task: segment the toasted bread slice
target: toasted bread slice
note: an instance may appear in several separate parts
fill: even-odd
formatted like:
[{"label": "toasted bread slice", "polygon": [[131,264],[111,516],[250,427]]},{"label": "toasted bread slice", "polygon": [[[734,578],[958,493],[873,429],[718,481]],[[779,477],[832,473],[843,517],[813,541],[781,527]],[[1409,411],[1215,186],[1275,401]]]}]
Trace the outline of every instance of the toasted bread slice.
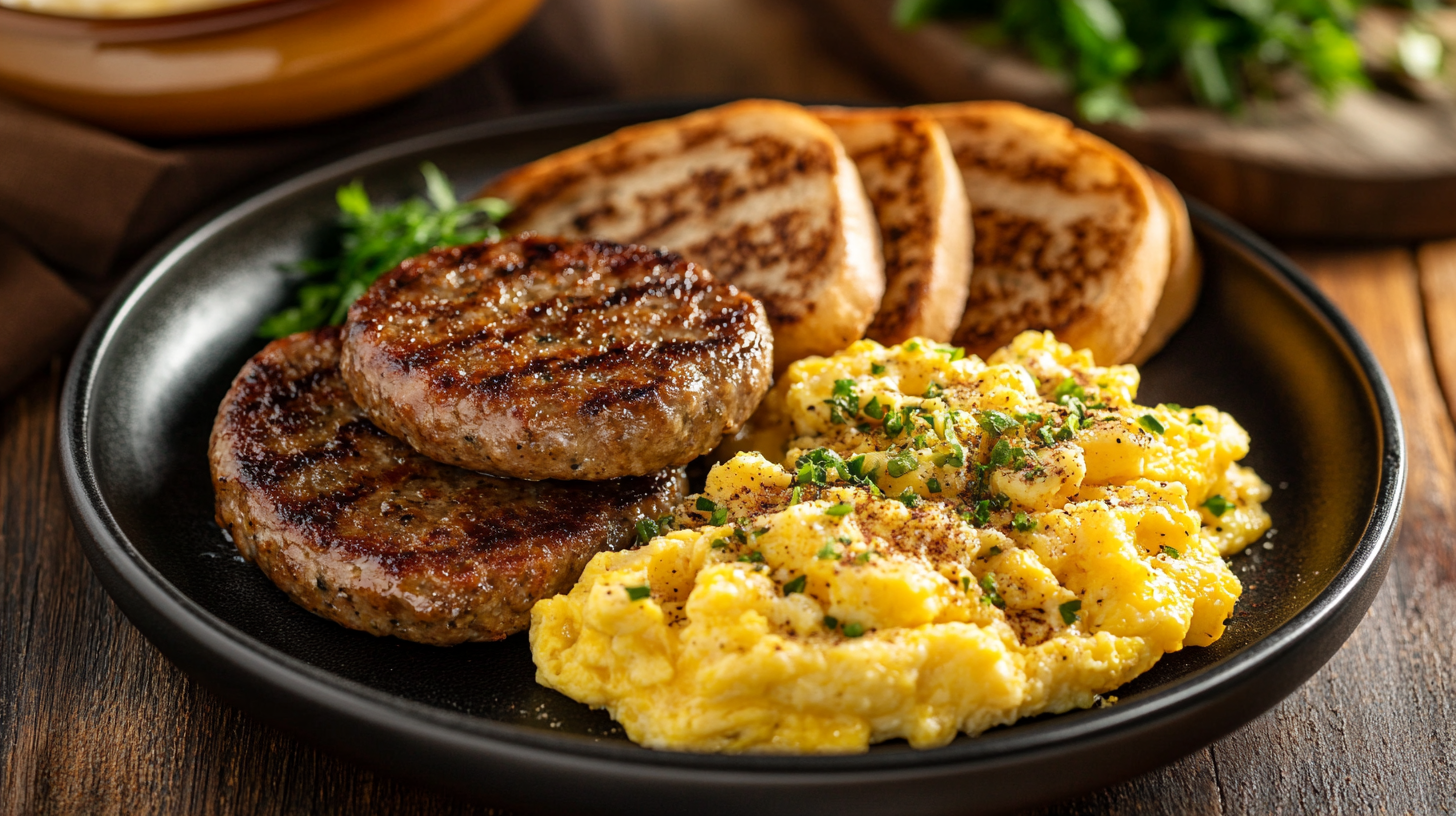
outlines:
[{"label": "toasted bread slice", "polygon": [[865,335],[888,346],[919,336],[942,342],[949,341],[962,320],[972,271],[970,210],[960,172],[942,128],[930,117],[915,110],[820,107],[810,109],[835,131],[858,170],[879,225],[885,268],[885,293],[878,312]]},{"label": "toasted bread slice", "polygon": [[1140,366],[1157,353],[1191,315],[1197,301],[1202,281],[1202,265],[1193,234],[1187,207],[1181,195],[1171,181],[1155,171],[1148,170],[1170,227],[1170,267],[1163,291],[1150,325],[1141,343],[1128,361]]},{"label": "toasted bread slice", "polygon": [[971,102],[922,107],[943,126],[961,171],[972,206],[975,269],[966,310],[953,342],[985,357],[1026,329],[1050,330],[1075,347],[1091,349],[1100,364],[1120,363],[1130,358],[1149,327],[1169,269],[1169,230],[1152,182],[1140,164],[1100,138],[1075,127],[1066,119],[1008,102]]},{"label": "toasted bread slice", "polygon": [[855,166],[830,128],[802,107],[780,101],[746,100],[672,119],[634,126],[510,171],[489,184],[481,194],[503,198],[515,207],[503,226],[511,230],[598,238],[671,249],[762,300],[774,333],[775,367],[780,370],[803,356],[832,353],[860,338],[877,311],[885,286],[878,230]]}]

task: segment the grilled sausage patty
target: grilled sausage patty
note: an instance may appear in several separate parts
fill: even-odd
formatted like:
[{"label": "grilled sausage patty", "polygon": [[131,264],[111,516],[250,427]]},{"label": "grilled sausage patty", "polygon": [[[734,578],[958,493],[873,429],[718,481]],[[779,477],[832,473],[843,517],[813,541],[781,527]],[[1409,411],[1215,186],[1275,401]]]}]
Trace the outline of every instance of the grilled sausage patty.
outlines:
[{"label": "grilled sausage patty", "polygon": [[373,425],[353,400],[338,370],[339,330],[301,333],[272,343],[246,364],[223,401],[212,432],[210,454],[219,525],[228,531],[240,551],[301,606],[347,627],[437,645],[502,638],[529,626],[529,609],[536,600],[569,590],[593,553],[631,542],[636,519],[661,515],[682,497],[683,479],[678,470],[597,483],[527,482],[495,478],[433,462]]},{"label": "grilled sausage patty", "polygon": [[772,336],[761,303],[674,254],[607,242],[551,240],[530,236],[434,251],[407,261],[377,281],[349,310],[341,369],[355,397],[377,424],[435,460],[498,475],[529,479],[602,479],[645,474],[682,465],[707,452],[748,418],[766,391],[772,375]]}]

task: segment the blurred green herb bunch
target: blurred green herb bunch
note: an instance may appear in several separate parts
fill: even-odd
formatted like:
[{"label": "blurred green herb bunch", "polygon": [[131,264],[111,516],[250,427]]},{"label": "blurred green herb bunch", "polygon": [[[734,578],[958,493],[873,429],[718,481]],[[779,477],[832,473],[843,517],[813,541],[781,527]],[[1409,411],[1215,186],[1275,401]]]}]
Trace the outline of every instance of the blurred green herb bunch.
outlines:
[{"label": "blurred green herb bunch", "polygon": [[1371,80],[1356,32],[1357,19],[1366,7],[1380,5],[1405,7],[1387,66],[1421,82],[1441,77],[1448,47],[1430,22],[1441,4],[1435,0],[1376,3],[1369,0],[897,0],[895,22],[903,28],[913,28],[934,19],[975,21],[970,34],[978,43],[1015,45],[1044,66],[1067,77],[1075,94],[1079,112],[1087,120],[1135,122],[1139,116],[1128,87],[1137,82],[1180,78],[1198,103],[1235,114],[1251,99],[1276,96],[1277,80],[1294,72],[1330,102],[1348,89],[1368,86]]},{"label": "blurred green herb bunch", "polygon": [[264,319],[257,332],[260,337],[277,338],[326,325],[342,325],[349,307],[377,278],[405,260],[438,247],[448,247],[501,238],[501,232],[496,225],[510,209],[506,202],[491,197],[459,202],[447,177],[434,164],[427,162],[419,167],[425,181],[426,197],[415,197],[391,206],[375,207],[359,180],[339,188],[335,196],[339,210],[336,246],[322,256],[287,267],[306,278],[296,293],[296,303]]}]

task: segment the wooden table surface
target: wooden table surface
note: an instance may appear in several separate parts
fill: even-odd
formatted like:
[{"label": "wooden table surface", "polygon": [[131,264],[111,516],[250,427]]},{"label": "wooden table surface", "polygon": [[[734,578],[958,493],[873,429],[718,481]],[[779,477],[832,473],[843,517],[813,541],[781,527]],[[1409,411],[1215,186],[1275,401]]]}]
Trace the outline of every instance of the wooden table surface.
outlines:
[{"label": "wooden table surface", "polygon": [[[1386,584],[1353,637],[1308,683],[1271,711],[1219,742],[1154,772],[1042,811],[1083,814],[1222,813],[1449,813],[1456,809],[1456,447],[1451,408],[1456,405],[1456,245],[1455,241],[1417,246],[1289,247],[1292,254],[1360,329],[1393,382],[1407,428],[1411,471],[1403,522]],[[0,741],[0,813],[439,814],[491,812],[477,804],[414,786],[334,758],[225,705],[170,664],[120,614],[90,572],[67,516],[58,468],[56,410],[65,361],[59,359],[0,405]],[[808,18],[780,0],[552,0],[557,9],[581,16],[598,37],[624,96],[722,94],[883,100],[894,94],[822,47]]]}]

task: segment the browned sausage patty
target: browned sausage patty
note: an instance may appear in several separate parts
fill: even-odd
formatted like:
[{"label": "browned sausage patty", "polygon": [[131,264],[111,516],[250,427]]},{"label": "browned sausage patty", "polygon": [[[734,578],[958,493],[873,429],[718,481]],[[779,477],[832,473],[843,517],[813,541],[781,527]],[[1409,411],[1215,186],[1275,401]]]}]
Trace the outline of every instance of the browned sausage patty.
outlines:
[{"label": "browned sausage patty", "polygon": [[761,303],[674,254],[599,241],[570,241],[523,237],[432,252],[407,261],[380,279],[349,309],[342,368],[353,394],[376,423],[435,460],[498,475],[530,479],[601,479],[644,474],[682,465],[707,452],[749,417],[771,382],[772,336]]},{"label": "browned sausage patty", "polygon": [[350,628],[437,645],[502,638],[529,626],[529,609],[536,600],[569,590],[593,553],[630,543],[637,518],[662,515],[682,496],[683,482],[678,470],[603,482],[525,482],[491,477],[433,462],[373,425],[354,402],[338,371],[339,331],[306,332],[272,343],[245,365],[222,404],[212,432],[210,457],[219,521],[243,554],[301,606]]}]

